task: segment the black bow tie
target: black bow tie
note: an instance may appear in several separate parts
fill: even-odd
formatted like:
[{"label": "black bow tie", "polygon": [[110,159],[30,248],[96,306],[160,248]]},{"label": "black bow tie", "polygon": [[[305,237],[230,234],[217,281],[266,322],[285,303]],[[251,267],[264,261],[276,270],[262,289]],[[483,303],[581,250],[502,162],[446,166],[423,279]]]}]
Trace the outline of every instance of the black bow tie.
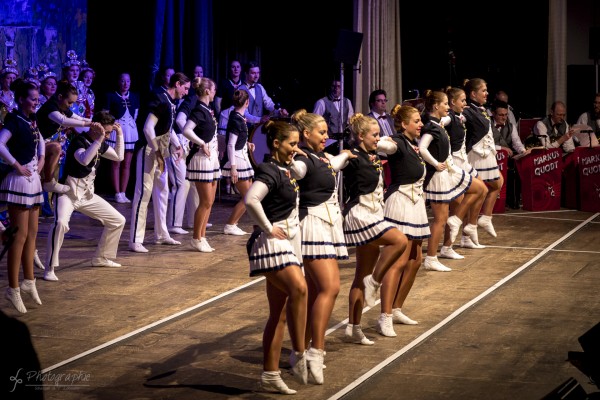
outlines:
[{"label": "black bow tie", "polygon": [[387,119],[385,115],[381,115],[377,118],[380,119]]},{"label": "black bow tie", "polygon": [[252,85],[247,85],[248,89],[251,89],[255,87],[255,84],[250,84]]},{"label": "black bow tie", "polygon": [[502,124],[496,124],[496,129],[500,130],[501,129],[502,129],[504,125]]},{"label": "black bow tie", "polygon": [[334,102],[339,102],[340,100],[340,98],[336,98],[331,100]]}]

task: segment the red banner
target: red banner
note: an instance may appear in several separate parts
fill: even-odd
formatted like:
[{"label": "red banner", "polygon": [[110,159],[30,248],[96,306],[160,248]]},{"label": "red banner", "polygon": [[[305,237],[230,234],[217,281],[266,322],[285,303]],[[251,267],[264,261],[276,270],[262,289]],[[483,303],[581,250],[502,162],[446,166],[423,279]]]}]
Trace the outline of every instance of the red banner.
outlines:
[{"label": "red banner", "polygon": [[557,148],[548,150],[538,149],[532,150],[531,154],[524,156],[516,161],[517,169],[521,178],[523,209],[530,211],[547,211],[560,209],[561,191],[561,176],[563,168],[562,150]]},{"label": "red banner", "polygon": [[493,209],[493,213],[504,213],[506,206],[506,188],[508,165],[508,161],[509,157],[507,152],[504,150],[498,150],[496,156],[497,161],[499,170],[504,180],[504,183],[498,195],[498,197]]},{"label": "red banner", "polygon": [[577,166],[578,181],[579,187],[578,209],[582,211],[595,212],[600,212],[600,147],[595,147],[591,148],[587,147],[579,147],[575,149],[574,159]]}]

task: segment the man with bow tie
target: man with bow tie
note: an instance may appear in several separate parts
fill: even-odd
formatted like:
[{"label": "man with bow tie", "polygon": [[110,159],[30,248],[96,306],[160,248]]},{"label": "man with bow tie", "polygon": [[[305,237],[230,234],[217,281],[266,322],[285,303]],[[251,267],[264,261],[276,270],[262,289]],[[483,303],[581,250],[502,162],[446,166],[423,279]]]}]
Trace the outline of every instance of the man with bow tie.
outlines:
[{"label": "man with bow tie", "polygon": [[[328,126],[328,133],[329,139],[327,143],[327,147],[335,143],[335,139],[343,137],[344,130],[348,123],[349,118],[354,114],[353,106],[348,98],[344,97],[343,102],[343,118],[340,118],[340,107],[342,106],[341,91],[341,81],[336,79],[333,81],[328,95],[318,100],[315,104],[313,112],[323,116]],[[337,151],[331,153],[337,154]]]},{"label": "man with bow tie", "polygon": [[239,90],[246,90],[249,94],[249,105],[244,115],[246,119],[250,133],[255,125],[268,121],[272,117],[286,117],[289,113],[284,109],[275,110],[275,103],[268,95],[263,85],[259,83],[260,75],[260,67],[256,61],[251,61],[246,65],[245,72],[245,82],[238,87]]},{"label": "man with bow tie", "polygon": [[[518,127],[518,120],[515,115],[513,107],[509,104],[508,95],[505,91],[499,89],[496,93],[492,102],[501,101],[506,103],[508,107],[508,120],[513,126]],[[487,109],[487,111],[491,118],[493,116],[492,112],[491,107]]]},{"label": "man with bow tie", "polygon": [[515,125],[509,121],[509,107],[507,103],[503,101],[496,100],[491,107],[492,119],[493,117],[492,128],[496,150],[504,149],[511,158],[514,153],[521,154],[527,151],[521,141]]},{"label": "man with bow tie", "polygon": [[394,120],[392,116],[387,113],[387,106],[388,100],[386,91],[382,89],[376,89],[369,95],[369,101],[370,111],[368,115],[376,119],[380,127],[380,137],[391,136],[396,133],[394,126]]},{"label": "man with bow tie", "polygon": [[525,149],[521,141],[515,125],[509,119],[509,105],[503,101],[497,100],[491,105],[492,121],[492,129],[496,150],[505,150],[509,155],[506,186],[506,202],[509,207],[515,209],[519,208],[521,192],[521,187],[519,175],[518,175],[513,157],[516,154],[523,154],[530,151]]},{"label": "man with bow tie", "polygon": [[566,105],[561,101],[555,101],[551,106],[549,115],[535,124],[533,130],[533,134],[539,137],[545,148],[557,148],[561,147],[563,151],[563,155],[573,152],[575,148],[575,144],[573,138],[574,132],[566,121]]}]

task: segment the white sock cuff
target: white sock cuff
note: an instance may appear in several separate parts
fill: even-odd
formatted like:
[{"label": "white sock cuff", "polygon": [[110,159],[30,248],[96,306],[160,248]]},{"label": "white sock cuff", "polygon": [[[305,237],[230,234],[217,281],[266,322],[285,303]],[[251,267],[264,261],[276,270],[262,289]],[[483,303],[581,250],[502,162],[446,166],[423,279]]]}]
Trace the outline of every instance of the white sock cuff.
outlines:
[{"label": "white sock cuff", "polygon": [[262,372],[263,376],[270,377],[275,377],[280,376],[280,371],[264,371]]}]

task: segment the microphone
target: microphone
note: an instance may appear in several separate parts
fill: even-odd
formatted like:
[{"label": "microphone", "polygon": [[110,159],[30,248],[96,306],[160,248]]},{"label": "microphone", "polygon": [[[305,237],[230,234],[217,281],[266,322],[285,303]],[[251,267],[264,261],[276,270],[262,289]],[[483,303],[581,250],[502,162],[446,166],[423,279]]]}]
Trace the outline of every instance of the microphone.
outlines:
[{"label": "microphone", "polygon": [[589,147],[592,148],[592,136],[595,132],[592,128],[592,127],[586,124],[577,124],[572,126],[573,132],[574,130],[576,134],[573,137],[574,141],[578,142],[578,144],[581,140],[581,138],[576,135],[578,133],[583,134],[587,134],[588,136],[589,143]]},{"label": "microphone", "polygon": [[454,53],[451,49],[448,53],[449,59],[451,64],[455,64],[456,60],[456,58]]},{"label": "microphone", "polygon": [[536,136],[541,139],[540,140],[540,141],[542,145],[545,149],[548,149],[549,136],[546,134],[541,134]]}]

